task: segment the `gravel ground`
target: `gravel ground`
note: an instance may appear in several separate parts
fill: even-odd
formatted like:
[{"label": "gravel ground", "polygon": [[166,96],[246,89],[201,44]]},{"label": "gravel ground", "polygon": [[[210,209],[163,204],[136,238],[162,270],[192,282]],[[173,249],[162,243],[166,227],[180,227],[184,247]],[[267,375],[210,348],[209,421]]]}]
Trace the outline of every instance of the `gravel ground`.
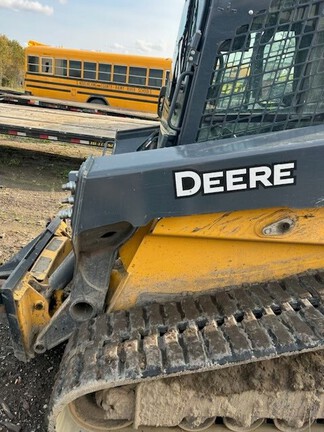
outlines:
[{"label": "gravel ground", "polygon": [[[6,261],[21,248],[43,230],[47,221],[57,213],[61,206],[60,201],[67,193],[61,191],[61,184],[66,182],[68,171],[78,169],[83,159],[91,154],[101,154],[100,149],[47,142],[36,142],[24,139],[11,138],[0,136],[0,264]],[[63,347],[59,347],[26,363],[19,362],[14,356],[10,341],[10,336],[6,317],[0,305],[0,432],[23,432],[46,431],[46,412],[53,384],[63,351]]]},{"label": "gravel ground", "polygon": [[63,352],[63,347],[60,347],[34,359],[26,364],[18,361],[14,356],[10,341],[10,337],[6,318],[4,314],[0,314],[0,360],[1,364],[0,371],[1,388],[0,393],[0,431],[27,432],[46,431],[46,412],[48,405],[50,394]]}]

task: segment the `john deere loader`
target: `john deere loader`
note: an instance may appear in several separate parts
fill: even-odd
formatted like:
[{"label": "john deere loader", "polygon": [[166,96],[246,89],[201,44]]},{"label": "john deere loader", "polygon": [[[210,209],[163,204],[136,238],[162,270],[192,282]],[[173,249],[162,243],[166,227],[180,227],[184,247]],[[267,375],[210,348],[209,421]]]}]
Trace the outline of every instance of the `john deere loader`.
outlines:
[{"label": "john deere loader", "polygon": [[120,429],[147,432],[193,431],[324,431],[324,185],[324,0],[185,0],[170,80],[160,95],[160,126],[117,133],[112,155],[86,159],[78,171],[71,172],[65,189],[70,191],[69,205],[42,233],[1,269],[2,293],[16,356],[25,361],[68,340],[52,396],[48,421],[49,432],[104,432]]}]

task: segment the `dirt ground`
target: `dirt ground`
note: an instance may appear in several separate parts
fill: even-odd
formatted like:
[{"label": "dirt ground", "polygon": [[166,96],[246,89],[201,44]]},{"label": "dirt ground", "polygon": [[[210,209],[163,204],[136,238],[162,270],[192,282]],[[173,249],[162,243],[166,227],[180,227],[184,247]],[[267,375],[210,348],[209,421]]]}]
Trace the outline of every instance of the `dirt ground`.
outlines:
[{"label": "dirt ground", "polygon": [[[48,141],[35,141],[24,139],[12,138],[0,135],[0,264],[5,262],[38,234],[42,231],[49,219],[56,215],[62,207],[61,200],[69,194],[61,190],[61,185],[67,181],[67,175],[69,171],[78,169],[83,160],[90,155],[99,155],[101,150],[94,147],[53,143]],[[10,337],[6,317],[0,306],[0,432],[25,432],[46,431],[45,418],[51,390],[63,350],[62,346],[26,364],[22,363],[15,359],[10,342]]]}]

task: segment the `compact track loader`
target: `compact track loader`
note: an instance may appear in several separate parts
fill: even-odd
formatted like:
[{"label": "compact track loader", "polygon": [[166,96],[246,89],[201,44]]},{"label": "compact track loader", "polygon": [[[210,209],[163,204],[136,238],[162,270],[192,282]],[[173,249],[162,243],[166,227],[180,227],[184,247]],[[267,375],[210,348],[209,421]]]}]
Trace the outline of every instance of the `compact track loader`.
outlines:
[{"label": "compact track loader", "polygon": [[58,217],[17,256],[1,268],[3,302],[6,309],[16,356],[23,361],[68,340],[51,400],[48,427],[49,432],[95,432],[121,429],[166,432],[170,430],[211,431],[324,431],[324,185],[324,0],[186,0],[174,57],[172,77],[160,96],[161,126],[118,133],[112,155],[87,159],[77,172],[71,172],[65,188],[71,192],[68,202],[73,205],[61,214],[61,219],[71,219],[71,236],[67,224]]}]

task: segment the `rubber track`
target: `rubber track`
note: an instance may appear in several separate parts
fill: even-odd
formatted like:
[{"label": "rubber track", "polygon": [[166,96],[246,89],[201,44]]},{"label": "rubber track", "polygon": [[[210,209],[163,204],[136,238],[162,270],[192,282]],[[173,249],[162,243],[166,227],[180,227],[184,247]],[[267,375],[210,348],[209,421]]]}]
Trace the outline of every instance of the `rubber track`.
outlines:
[{"label": "rubber track", "polygon": [[263,360],[289,354],[317,350],[324,347],[324,270],[306,273],[274,282],[234,287],[213,293],[187,297],[163,304],[154,304],[100,316],[81,326],[71,338],[66,349],[54,390],[52,401],[52,405],[60,404],[72,390],[83,390],[88,383],[105,380],[108,387],[138,382],[146,378],[156,378],[191,372],[196,372],[216,369],[232,365]]}]

